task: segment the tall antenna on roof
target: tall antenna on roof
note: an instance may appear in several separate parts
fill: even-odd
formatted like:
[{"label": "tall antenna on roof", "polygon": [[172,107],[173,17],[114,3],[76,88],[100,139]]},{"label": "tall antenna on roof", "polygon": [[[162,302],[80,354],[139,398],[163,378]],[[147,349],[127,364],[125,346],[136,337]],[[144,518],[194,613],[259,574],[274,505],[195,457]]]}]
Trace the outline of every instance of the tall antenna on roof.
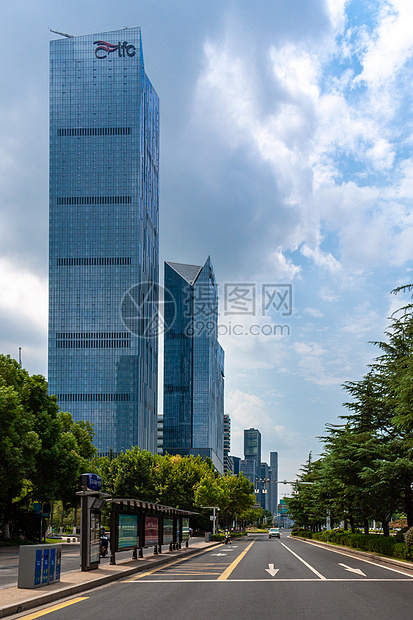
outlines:
[{"label": "tall antenna on roof", "polygon": [[54,33],[65,37],[68,38],[75,38],[73,37],[75,36],[71,35],[57,31],[53,30],[49,27],[49,30]]}]

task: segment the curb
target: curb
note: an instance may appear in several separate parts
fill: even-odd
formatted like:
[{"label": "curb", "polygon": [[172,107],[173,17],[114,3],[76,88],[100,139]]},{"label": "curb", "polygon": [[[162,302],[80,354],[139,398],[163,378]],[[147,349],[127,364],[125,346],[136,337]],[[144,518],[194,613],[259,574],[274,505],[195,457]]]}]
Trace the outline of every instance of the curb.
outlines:
[{"label": "curb", "polygon": [[156,557],[153,561],[143,563],[138,566],[134,566],[110,575],[103,575],[94,580],[64,587],[58,590],[37,595],[24,601],[13,603],[0,608],[0,618],[20,613],[73,595],[100,587],[107,584],[130,576],[134,574],[158,567],[195,554],[221,544],[220,542],[216,542],[207,546],[199,548],[191,548],[187,551],[183,548],[184,553],[179,556]]},{"label": "curb", "polygon": [[296,539],[305,542],[323,547],[327,549],[336,551],[344,555],[356,557],[378,561],[385,565],[395,566],[399,568],[403,568],[413,572],[413,563],[408,561],[403,561],[383,556],[378,555],[373,552],[367,552],[350,548],[340,545],[336,545],[333,543],[327,543],[320,541],[305,538],[297,536],[290,536],[291,539]]}]

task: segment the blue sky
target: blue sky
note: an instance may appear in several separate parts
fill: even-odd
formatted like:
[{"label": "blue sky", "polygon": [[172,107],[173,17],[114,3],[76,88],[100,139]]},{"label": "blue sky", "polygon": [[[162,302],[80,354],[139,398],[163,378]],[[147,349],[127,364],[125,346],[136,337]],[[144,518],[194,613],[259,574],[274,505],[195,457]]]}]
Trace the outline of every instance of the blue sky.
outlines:
[{"label": "blue sky", "polygon": [[[322,449],[316,437],[343,412],[343,381],[360,379],[377,351],[367,342],[382,339],[389,315],[403,301],[389,294],[395,286],[412,282],[413,230],[412,88],[413,6],[410,0],[219,0],[84,1],[18,0],[1,6],[2,72],[0,79],[0,351],[17,357],[21,345],[24,365],[32,373],[47,374],[48,134],[48,41],[54,37],[47,28],[78,35],[141,25],[146,70],[161,100],[161,172],[160,195],[161,260],[202,265],[210,254],[222,292],[237,284],[249,284],[259,310],[263,285],[293,288],[293,315],[285,317],[275,304],[263,314],[234,316],[225,313],[225,298],[221,295],[221,341],[226,353],[226,409],[233,421],[232,453],[242,456],[242,430],[253,425],[261,430],[264,460],[271,449],[279,452],[280,478],[293,479],[310,451],[315,455]],[[242,336],[229,335],[229,321],[242,325]],[[288,326],[283,335],[269,334],[273,325]],[[259,325],[259,335],[250,334],[251,325]]]}]

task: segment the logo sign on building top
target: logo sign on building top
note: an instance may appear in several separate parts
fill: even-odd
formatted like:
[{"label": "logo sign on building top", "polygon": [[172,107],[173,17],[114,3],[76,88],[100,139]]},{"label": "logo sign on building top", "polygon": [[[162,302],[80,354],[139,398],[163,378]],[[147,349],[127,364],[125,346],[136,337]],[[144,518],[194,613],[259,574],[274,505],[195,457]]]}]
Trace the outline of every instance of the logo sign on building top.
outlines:
[{"label": "logo sign on building top", "polygon": [[133,57],[136,53],[136,49],[134,45],[130,44],[126,41],[113,44],[100,40],[94,41],[94,45],[98,45],[95,49],[95,54],[96,58],[101,59],[107,58],[109,54],[117,52],[119,57],[126,57],[124,56]]}]

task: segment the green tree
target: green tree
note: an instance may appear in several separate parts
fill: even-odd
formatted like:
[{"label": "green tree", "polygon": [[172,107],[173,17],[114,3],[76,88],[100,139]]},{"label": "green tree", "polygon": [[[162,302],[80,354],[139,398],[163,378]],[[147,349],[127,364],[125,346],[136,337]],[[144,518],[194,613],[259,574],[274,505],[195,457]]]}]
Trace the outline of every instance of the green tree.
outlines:
[{"label": "green tree", "polygon": [[195,493],[195,489],[205,475],[215,475],[215,471],[211,460],[196,456],[165,455],[158,460],[155,467],[156,484],[157,492],[157,501],[162,504],[172,506],[177,508],[191,511],[194,509]]},{"label": "green tree", "polygon": [[107,458],[100,460],[100,471],[104,484],[104,490],[108,493],[117,498],[128,498],[139,499],[150,502],[157,502],[157,495],[156,464],[162,457],[152,454],[151,452],[134,447],[130,450],[123,452],[116,458],[111,460]]},{"label": "green tree", "polygon": [[13,513],[13,500],[22,492],[25,480],[35,471],[35,458],[41,447],[41,443],[36,433],[33,429],[33,417],[26,412],[20,402],[19,395],[13,387],[6,384],[5,378],[0,376],[0,513],[2,517],[3,525],[2,529],[4,538],[10,538],[10,523]]},{"label": "green tree", "polygon": [[[59,410],[55,397],[48,394],[46,379],[39,375],[31,376],[14,360],[8,356],[0,355],[0,443],[1,453],[0,458],[1,472],[0,509],[3,515],[3,520],[8,524],[18,509],[31,510],[33,501],[48,502],[61,499],[65,506],[73,505],[77,502],[75,493],[78,488],[79,474],[95,451],[92,441],[93,431],[90,424],[81,422],[76,424],[69,413],[64,413]],[[9,536],[9,525],[3,528],[5,536]]]},{"label": "green tree", "polygon": [[217,477],[209,475],[203,477],[196,490],[195,498],[196,505],[201,506],[205,505],[218,507],[220,511],[219,518],[220,522],[226,527],[230,526],[233,520],[244,520],[245,515],[255,504],[255,497],[253,493],[254,488],[252,483],[241,473],[239,476],[225,476]]},{"label": "green tree", "polygon": [[[386,332],[387,341],[374,343],[381,349],[382,353],[373,366],[373,370],[381,379],[386,388],[384,399],[386,406],[392,415],[390,432],[387,433],[386,439],[389,446],[388,451],[389,455],[393,455],[395,468],[398,473],[398,483],[403,501],[409,527],[413,527],[413,494],[412,490],[413,478],[413,332],[413,304],[409,303],[401,308],[392,315],[390,327]],[[395,294],[413,290],[413,284],[394,289]]]},{"label": "green tree", "polygon": [[320,529],[325,522],[327,513],[328,505],[325,498],[325,486],[321,477],[322,458],[313,462],[311,452],[306,462],[302,467],[295,488],[295,492],[292,497],[287,499],[287,504],[290,517],[294,520],[296,524],[304,528],[316,531]]}]

